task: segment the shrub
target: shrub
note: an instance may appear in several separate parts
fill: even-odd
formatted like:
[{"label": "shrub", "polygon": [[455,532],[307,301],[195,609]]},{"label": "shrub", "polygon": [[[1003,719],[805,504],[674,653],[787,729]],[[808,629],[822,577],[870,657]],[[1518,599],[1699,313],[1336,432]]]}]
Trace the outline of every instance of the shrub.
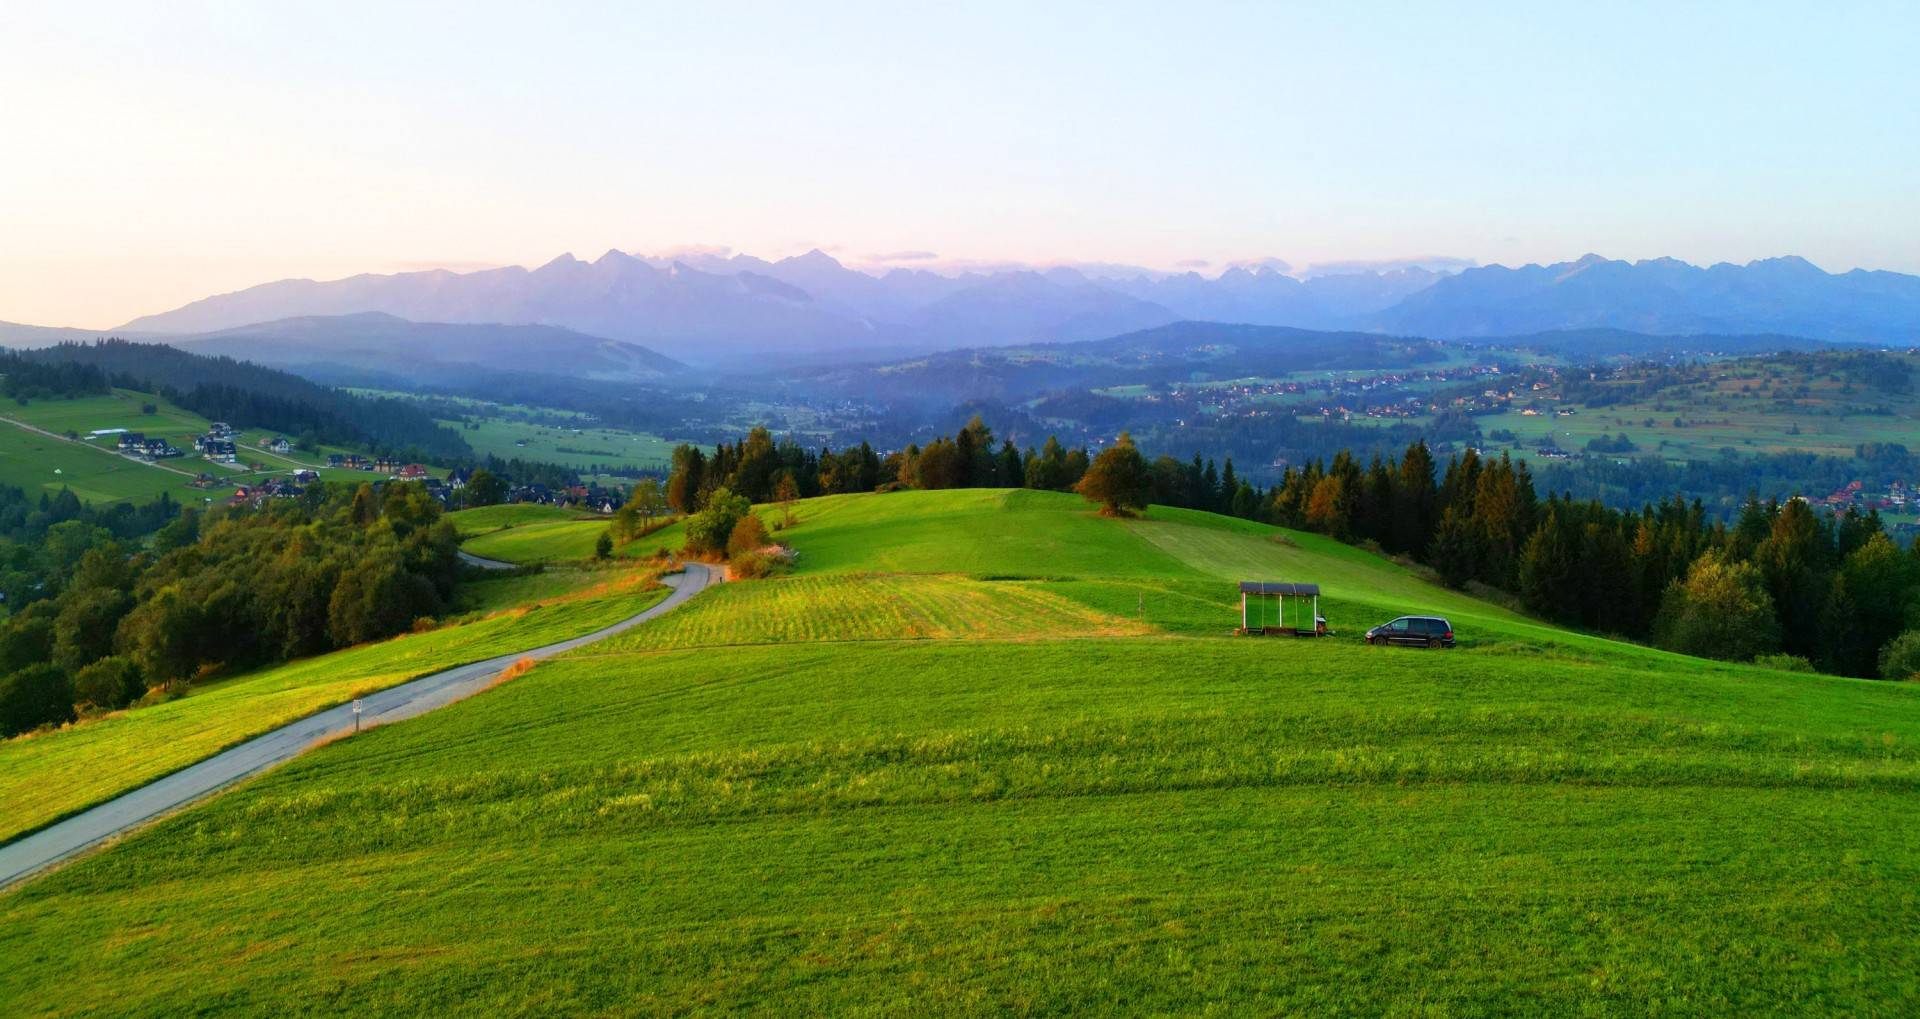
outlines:
[{"label": "shrub", "polygon": [[729,562],[731,575],[736,579],[763,579],[783,574],[791,563],[787,555],[777,552],[770,553],[756,550],[739,554],[730,558]]},{"label": "shrub", "polygon": [[186,696],[190,690],[190,684],[184,680],[173,680],[150,687],[142,697],[135,703],[135,707],[146,707],[166,703]]},{"label": "shrub", "polygon": [[74,688],[67,674],[55,666],[43,663],[29,666],[0,679],[0,737],[9,737],[38,728],[43,725],[73,721]]},{"label": "shrub", "polygon": [[1878,662],[1881,675],[1885,678],[1895,680],[1909,680],[1920,678],[1920,630],[1909,630],[1892,639],[1881,651]]},{"label": "shrub", "polygon": [[1755,666],[1789,672],[1812,673],[1817,671],[1810,661],[1802,656],[1781,653],[1777,654],[1764,654],[1755,657],[1752,662]]},{"label": "shrub", "polygon": [[115,710],[137,701],[147,692],[137,664],[124,657],[107,657],[90,664],[75,674],[73,682],[76,702],[105,710]]},{"label": "shrub", "polygon": [[689,517],[686,526],[686,549],[690,554],[697,555],[724,553],[735,526],[751,512],[751,505],[745,497],[735,495],[725,487],[711,493],[705,508]]},{"label": "shrub", "polygon": [[730,559],[756,552],[767,545],[769,541],[767,530],[757,515],[749,513],[737,521],[730,534],[727,544],[727,551]]},{"label": "shrub", "polygon": [[1707,553],[1693,563],[1683,581],[1677,581],[1666,591],[1655,627],[1659,646],[1683,653],[1736,661],[1749,660],[1777,649],[1778,634],[1773,604],[1763,585],[1759,569],[1749,562],[1727,562],[1715,553]]},{"label": "shrub", "polygon": [[596,541],[595,548],[595,558],[602,560],[610,558],[613,550],[613,540],[610,533],[602,532]]}]

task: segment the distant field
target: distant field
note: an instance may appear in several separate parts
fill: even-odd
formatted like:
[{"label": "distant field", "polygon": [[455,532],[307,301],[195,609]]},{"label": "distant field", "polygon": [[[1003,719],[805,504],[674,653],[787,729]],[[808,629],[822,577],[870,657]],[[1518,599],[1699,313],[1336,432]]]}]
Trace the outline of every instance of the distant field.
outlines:
[{"label": "distant field", "polygon": [[518,458],[558,464],[580,470],[595,466],[664,470],[669,465],[674,442],[649,434],[597,427],[568,428],[535,424],[494,417],[477,417],[472,428],[458,421],[440,422],[460,433],[482,458],[490,454],[504,459]]},{"label": "distant field", "polygon": [[[726,585],[621,638],[551,662],[484,696],[331,746],[0,899],[0,952],[15,962],[0,992],[6,1012],[295,1011],[411,1015],[482,1007],[502,1014],[746,1012],[793,1014],[1908,1014],[1920,993],[1912,918],[1920,913],[1920,685],[1844,680],[1691,659],[1539,625],[1327,540],[1200,513],[1158,510],[1142,521],[1108,521],[1062,493],[959,491],[837,497],[800,504],[792,578]],[[1342,639],[1231,638],[1238,578],[1320,582]],[[1367,648],[1349,624],[1415,608],[1448,612],[1466,641],[1453,652]]]},{"label": "distant field", "polygon": [[[92,449],[0,422],[0,484],[14,485],[31,494],[54,493],[66,487],[82,500],[103,503],[123,500],[148,501],[165,492],[184,503],[194,501],[200,494],[186,485],[192,478],[155,468],[99,449]],[[16,408],[0,405],[0,417],[10,416]]]},{"label": "distant field", "polygon": [[[234,433],[241,465],[217,464],[193,453],[191,439],[206,432],[210,421],[155,396],[128,390],[116,390],[110,396],[0,404],[0,416],[61,435],[71,432],[80,438],[79,444],[49,438],[0,422],[0,484],[13,484],[29,491],[56,491],[66,486],[85,501],[146,501],[165,491],[187,504],[224,497],[231,489],[198,490],[187,486],[193,475],[204,472],[229,483],[244,484],[302,468],[315,469],[324,481],[352,484],[374,480],[373,473],[324,467],[326,454],[364,452],[326,445],[318,450],[276,454],[258,447],[259,440],[279,434],[257,429]],[[115,455],[116,435],[91,436],[92,432],[118,428],[168,440],[187,454],[151,465]],[[143,414],[144,405],[155,406],[155,414]],[[445,469],[430,468],[435,475],[445,477]]]},{"label": "distant field", "polygon": [[[316,711],[439,669],[588,632],[638,612],[665,595],[664,588],[644,590],[649,577],[637,569],[604,574],[592,582],[561,585],[544,576],[481,581],[465,593],[474,607],[496,613],[458,625],[302,660],[198,686],[185,698],[81,722],[52,732],[0,742],[0,801],[9,805],[0,820],[0,842],[208,756],[225,747]],[[526,607],[499,610],[501,604]]]},{"label": "distant field", "polygon": [[[1728,447],[1738,453],[1774,453],[1801,451],[1836,457],[1852,457],[1858,444],[1872,442],[1912,443],[1920,434],[1920,423],[1910,416],[1827,413],[1780,414],[1755,410],[1711,409],[1675,403],[1660,405],[1644,404],[1581,410],[1571,418],[1527,417],[1516,412],[1475,419],[1484,433],[1502,429],[1513,431],[1518,440],[1503,447],[1531,451],[1543,438],[1576,453],[1594,438],[1626,434],[1638,448],[1636,455],[1657,455],[1674,459],[1710,459]],[[1504,444],[1488,443],[1484,448],[1501,449]]]},{"label": "distant field", "polygon": [[[1551,390],[1536,399],[1520,398],[1504,413],[1474,417],[1482,433],[1513,432],[1513,441],[1486,440],[1483,450],[1529,454],[1545,441],[1577,453],[1592,439],[1627,435],[1637,448],[1631,455],[1697,460],[1712,459],[1728,448],[1739,454],[1772,454],[1798,451],[1845,458],[1853,456],[1859,444],[1880,442],[1912,445],[1920,434],[1920,392],[1886,392],[1796,363],[1765,359],[1737,359],[1707,368],[1705,381],[1665,388],[1652,396],[1599,407],[1556,398]],[[1392,420],[1355,417],[1354,424],[1392,424]],[[1920,355],[1889,355],[1920,368]],[[1537,415],[1522,413],[1529,403],[1536,404]],[[1558,410],[1572,410],[1571,416],[1557,416]]]}]

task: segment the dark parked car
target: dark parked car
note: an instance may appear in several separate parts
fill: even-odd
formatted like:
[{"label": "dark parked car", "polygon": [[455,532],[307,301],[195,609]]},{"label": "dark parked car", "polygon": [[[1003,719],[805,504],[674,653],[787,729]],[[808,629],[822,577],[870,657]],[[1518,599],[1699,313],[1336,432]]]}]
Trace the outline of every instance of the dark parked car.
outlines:
[{"label": "dark parked car", "polygon": [[1388,645],[1395,644],[1438,648],[1455,646],[1454,632],[1450,622],[1440,617],[1418,616],[1404,616],[1368,630],[1365,636],[1368,643],[1374,645]]}]

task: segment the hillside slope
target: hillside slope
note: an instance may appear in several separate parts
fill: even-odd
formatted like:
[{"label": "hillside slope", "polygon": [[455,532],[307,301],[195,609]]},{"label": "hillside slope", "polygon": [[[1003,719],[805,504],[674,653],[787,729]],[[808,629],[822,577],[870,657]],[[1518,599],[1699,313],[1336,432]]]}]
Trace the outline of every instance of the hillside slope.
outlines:
[{"label": "hillside slope", "polygon": [[[835,497],[798,506],[796,576],[732,586],[670,622],[543,666],[484,697],[338,744],[0,900],[0,951],[18,961],[0,992],[6,1012],[206,1010],[406,1014],[481,1006],[492,1012],[1313,1012],[1554,1013],[1900,1012],[1914,1000],[1912,918],[1920,907],[1920,689],[1707,663],[1544,627],[1431,584],[1361,551],[1207,514],[1156,512],[1140,522],[1105,521],[1058,493],[959,491]],[[1320,581],[1341,640],[1231,638],[1239,577]],[[1416,608],[1448,612],[1464,641],[1454,653],[1367,648],[1351,638],[1364,623]]]}]

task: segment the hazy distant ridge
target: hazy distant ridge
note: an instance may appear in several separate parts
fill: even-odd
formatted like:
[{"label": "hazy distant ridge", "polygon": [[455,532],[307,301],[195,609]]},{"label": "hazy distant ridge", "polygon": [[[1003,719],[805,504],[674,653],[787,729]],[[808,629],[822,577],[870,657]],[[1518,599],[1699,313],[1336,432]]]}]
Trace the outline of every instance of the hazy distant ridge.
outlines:
[{"label": "hazy distant ridge", "polygon": [[821,251],[773,262],[746,256],[662,262],[611,251],[590,263],[566,255],[535,269],[512,267],[463,273],[438,270],[327,281],[285,280],[205,299],[124,325],[129,332],[202,333],[291,318],[380,312],[417,322],[540,324],[648,346],[683,359],[712,363],[766,352],[899,350],[1093,339],[1188,320],[1372,331],[1446,338],[1605,328],[1661,335],[1775,333],[1841,341],[1907,343],[1920,341],[1920,277],[1878,270],[1830,274],[1797,257],[1698,268],[1669,258],[1628,263],[1594,256],[1548,266],[1485,266],[1450,275],[1417,268],[1296,278],[1270,268],[1232,269],[1216,277],[1185,275],[1094,278],[1071,268],[944,275],[901,268],[878,277],[847,268]]}]

